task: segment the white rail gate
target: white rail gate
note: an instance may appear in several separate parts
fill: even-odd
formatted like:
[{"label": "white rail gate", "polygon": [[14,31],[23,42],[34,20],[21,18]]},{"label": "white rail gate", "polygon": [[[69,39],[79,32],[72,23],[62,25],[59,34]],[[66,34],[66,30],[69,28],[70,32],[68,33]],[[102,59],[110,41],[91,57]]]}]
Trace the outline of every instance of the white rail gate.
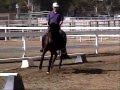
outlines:
[{"label": "white rail gate", "polygon": [[[104,46],[116,45],[120,45],[120,42],[116,43],[114,43],[107,45],[100,45],[98,41],[98,38],[101,37],[116,37],[120,38],[120,27],[62,27],[61,29],[65,31],[67,35],[67,36],[71,37],[69,36],[80,37],[93,37],[97,38],[95,39],[95,43],[94,45],[90,45],[84,46],[86,45],[80,46],[81,45],[71,46],[67,46],[67,48],[78,48],[87,47],[91,47],[95,48],[95,50],[96,54],[100,53],[98,51],[99,47]],[[24,62],[28,62],[24,60],[26,60],[31,57],[25,57],[25,52],[29,49],[37,49],[37,50],[41,48],[39,47],[27,47],[26,44],[26,37],[31,37],[36,36],[41,37],[45,32],[46,29],[47,31],[47,27],[0,27],[0,30],[4,30],[6,32],[1,32],[0,35],[0,37],[5,37],[5,40],[7,40],[7,37],[22,37],[22,47],[18,48],[0,48],[0,52],[5,51],[3,52],[8,51],[24,51],[23,56],[19,58],[14,58],[0,59],[0,61],[11,60],[15,59],[22,60],[23,60],[23,64],[22,64],[23,66],[21,67],[24,67]],[[31,65],[33,65],[32,62]],[[30,59],[29,61],[31,61]]]}]

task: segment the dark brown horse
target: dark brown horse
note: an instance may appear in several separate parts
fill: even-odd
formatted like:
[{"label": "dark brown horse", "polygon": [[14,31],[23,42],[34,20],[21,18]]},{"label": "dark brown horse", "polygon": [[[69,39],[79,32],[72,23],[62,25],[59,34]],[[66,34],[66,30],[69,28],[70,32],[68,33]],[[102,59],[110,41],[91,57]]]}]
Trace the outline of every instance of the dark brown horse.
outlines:
[{"label": "dark brown horse", "polygon": [[42,39],[42,49],[43,47],[41,59],[39,67],[39,69],[42,69],[42,67],[44,56],[47,51],[50,51],[51,55],[49,60],[49,64],[48,68],[47,73],[50,73],[50,70],[53,66],[55,60],[56,60],[58,53],[57,55],[57,50],[61,51],[60,52],[60,56],[59,69],[61,68],[62,61],[63,57],[63,53],[61,53],[65,51],[64,50],[66,47],[66,42],[67,40],[65,32],[61,30],[59,30],[59,27],[54,24],[51,24],[49,28],[48,27],[48,32],[46,33]]}]

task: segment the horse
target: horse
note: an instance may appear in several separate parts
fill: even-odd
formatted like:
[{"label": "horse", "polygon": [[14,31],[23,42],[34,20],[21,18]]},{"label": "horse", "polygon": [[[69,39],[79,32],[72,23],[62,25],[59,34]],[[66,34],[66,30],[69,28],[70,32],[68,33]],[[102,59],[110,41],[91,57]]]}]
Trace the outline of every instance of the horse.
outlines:
[{"label": "horse", "polygon": [[57,53],[58,50],[60,55],[59,70],[61,68],[62,60],[64,55],[63,51],[64,52],[66,48],[66,44],[67,40],[66,33],[64,31],[60,30],[57,30],[60,28],[54,24],[51,24],[48,29],[47,33],[43,36],[42,41],[42,49],[43,47],[42,52],[40,63],[39,66],[39,70],[42,69],[43,59],[44,61],[44,56],[47,51],[50,51],[51,56],[50,54],[50,56],[48,68],[47,73],[48,75],[50,73],[50,69],[53,68],[53,65],[56,59],[58,54]]}]

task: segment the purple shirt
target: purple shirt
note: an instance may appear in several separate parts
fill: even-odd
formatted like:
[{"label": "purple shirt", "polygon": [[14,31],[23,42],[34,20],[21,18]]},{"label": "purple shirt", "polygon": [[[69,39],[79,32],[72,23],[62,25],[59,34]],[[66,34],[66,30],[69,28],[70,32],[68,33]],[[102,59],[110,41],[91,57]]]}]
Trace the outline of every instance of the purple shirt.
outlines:
[{"label": "purple shirt", "polygon": [[63,20],[64,19],[62,14],[58,12],[54,13],[56,12],[51,11],[48,15],[48,24],[55,23],[55,24],[59,24],[61,20],[62,22]]}]

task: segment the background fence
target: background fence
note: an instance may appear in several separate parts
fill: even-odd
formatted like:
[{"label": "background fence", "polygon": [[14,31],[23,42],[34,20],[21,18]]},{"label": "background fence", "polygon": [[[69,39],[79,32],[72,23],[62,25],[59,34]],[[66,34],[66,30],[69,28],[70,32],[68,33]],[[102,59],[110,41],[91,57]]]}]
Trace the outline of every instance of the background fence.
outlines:
[{"label": "background fence", "polygon": [[[97,55],[99,52],[99,47],[116,46],[120,45],[119,38],[120,40],[120,27],[62,27],[61,29],[65,31],[68,37],[94,37],[95,39],[94,45],[79,45],[67,46],[67,48],[81,48],[86,47],[86,48],[90,47],[91,48],[95,48],[95,51]],[[42,35],[46,32],[47,28],[48,27],[0,27],[0,30],[5,30],[5,32],[1,32],[0,35],[0,37],[5,37],[5,40],[9,40],[10,38],[14,37],[20,40],[21,40],[22,47],[17,47],[17,44],[16,47],[11,48],[7,47],[9,48],[0,48],[0,52],[12,52],[12,51],[16,52],[23,51],[23,55],[18,59],[22,59],[26,58],[25,56],[25,52],[28,50],[40,50],[40,47],[42,46],[35,47],[37,46],[28,47],[26,44],[26,42],[27,38],[40,37],[40,39]],[[116,37],[118,38],[118,42],[117,43],[103,44],[99,44],[99,43],[98,39],[104,37]],[[4,59],[0,59],[1,60],[6,60]]]},{"label": "background fence", "polygon": [[[15,26],[13,27],[18,26],[36,26],[34,27],[39,26],[47,26],[47,21],[46,19],[48,18],[46,18],[49,12],[50,11],[43,11],[45,12],[41,12],[27,13],[19,13],[19,18],[16,18],[16,13],[1,13],[0,16],[0,26]],[[103,16],[101,17],[65,17],[63,24],[63,26],[65,26],[66,28],[66,26],[70,27],[73,26],[88,27],[100,27],[98,26],[103,27],[108,26],[109,28],[109,26],[113,27],[120,26],[120,20],[119,18],[109,17]]]}]

